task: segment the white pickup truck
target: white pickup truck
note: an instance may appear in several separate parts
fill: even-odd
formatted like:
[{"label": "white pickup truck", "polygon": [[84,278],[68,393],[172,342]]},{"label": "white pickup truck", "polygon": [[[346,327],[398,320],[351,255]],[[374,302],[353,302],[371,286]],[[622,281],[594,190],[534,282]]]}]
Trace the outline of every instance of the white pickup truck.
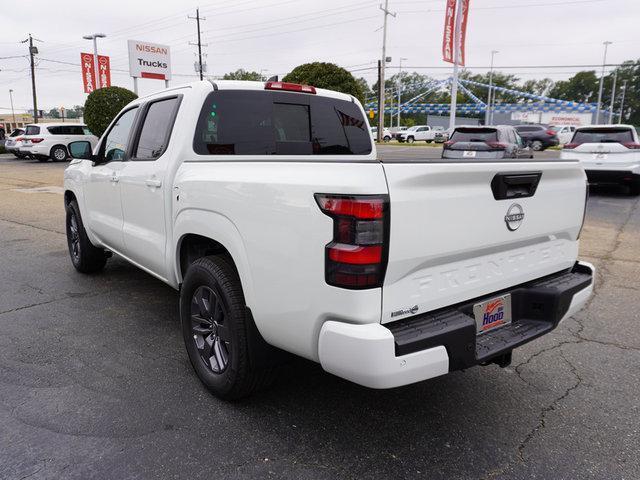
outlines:
[{"label": "white pickup truck", "polygon": [[115,119],[92,152],[88,142],[74,142],[69,148],[74,158],[64,175],[67,238],[71,260],[78,272],[91,273],[102,269],[112,252],[180,291],[180,313],[187,354],[199,378],[215,394],[228,400],[245,396],[269,381],[282,350],[319,362],[326,371],[373,389],[397,387],[480,364],[509,365],[512,349],[549,332],[584,305],[593,289],[593,266],[577,261],[579,237],[584,220],[586,197],[585,173],[576,161],[505,159],[378,159],[361,103],[348,95],[306,86],[276,82],[201,81],[134,100]]},{"label": "white pickup truck", "polygon": [[404,131],[400,132],[397,136],[398,141],[401,142],[413,143],[416,141],[425,141],[429,144],[435,140],[436,132],[444,132],[443,127],[433,127],[426,125],[417,125],[411,127]]}]

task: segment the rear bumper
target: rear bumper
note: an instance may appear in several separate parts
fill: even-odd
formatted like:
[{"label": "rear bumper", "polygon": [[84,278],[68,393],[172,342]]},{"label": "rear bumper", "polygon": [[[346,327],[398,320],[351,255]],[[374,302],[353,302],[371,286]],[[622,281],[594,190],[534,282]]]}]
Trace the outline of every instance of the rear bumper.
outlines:
[{"label": "rear bumper", "polygon": [[600,184],[640,184],[640,174],[636,173],[632,170],[590,170],[585,168],[585,170],[589,183]]},{"label": "rear bumper", "polygon": [[[433,312],[415,316],[385,325],[377,324],[354,325],[335,321],[325,321],[319,336],[319,357],[322,367],[329,372],[346,379],[371,388],[392,388],[429,379],[455,370],[486,363],[511,352],[515,348],[553,330],[564,319],[574,314],[582,308],[592,294],[594,267],[589,263],[577,262],[571,270],[548,276],[501,292]],[[478,336],[472,311],[474,304],[503,293],[511,293],[513,322],[509,325]]]}]

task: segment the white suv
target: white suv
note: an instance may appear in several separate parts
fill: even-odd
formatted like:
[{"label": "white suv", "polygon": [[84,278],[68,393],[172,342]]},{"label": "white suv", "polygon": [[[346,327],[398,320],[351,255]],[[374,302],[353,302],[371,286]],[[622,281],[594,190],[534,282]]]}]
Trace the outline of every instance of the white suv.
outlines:
[{"label": "white suv", "polygon": [[570,142],[564,145],[561,155],[561,159],[568,160],[578,160],[585,170],[589,182],[599,184],[607,183],[619,184],[628,186],[632,195],[640,195],[640,142],[637,133],[633,125],[596,125],[577,128]]},{"label": "white suv", "polygon": [[436,131],[443,131],[443,127],[433,127],[426,125],[417,125],[410,128],[400,133],[397,137],[398,141],[402,143],[403,142],[412,143],[415,141],[425,141],[430,144],[435,139],[435,135]]},{"label": "white suv", "polygon": [[25,127],[25,134],[21,136],[22,142],[19,147],[20,156],[24,156],[37,159],[43,162],[48,161],[50,158],[55,161],[64,161],[69,157],[68,150],[68,146],[71,142],[78,141],[88,141],[93,148],[98,142],[98,138],[90,132],[86,125],[79,123],[49,123],[47,124],[30,124]]}]

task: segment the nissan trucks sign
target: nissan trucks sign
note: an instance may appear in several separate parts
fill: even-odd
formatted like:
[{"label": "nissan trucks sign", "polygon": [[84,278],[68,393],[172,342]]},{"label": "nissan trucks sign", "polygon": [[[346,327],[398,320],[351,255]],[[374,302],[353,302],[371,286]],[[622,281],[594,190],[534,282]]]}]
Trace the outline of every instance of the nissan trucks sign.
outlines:
[{"label": "nissan trucks sign", "polygon": [[166,80],[171,80],[170,46],[133,40],[128,40],[129,63],[130,75],[136,78],[146,78]]}]

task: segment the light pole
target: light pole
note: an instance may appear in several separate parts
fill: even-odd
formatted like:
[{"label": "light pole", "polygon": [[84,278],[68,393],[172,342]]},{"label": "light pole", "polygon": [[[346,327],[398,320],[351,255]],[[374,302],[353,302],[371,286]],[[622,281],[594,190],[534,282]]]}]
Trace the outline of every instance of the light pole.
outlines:
[{"label": "light pole", "polygon": [[611,99],[609,118],[609,124],[613,124],[614,111],[614,107],[616,91],[617,76],[617,72],[618,71],[614,70],[614,74],[612,90]]},{"label": "light pole", "polygon": [[485,115],[485,125],[490,125],[492,122],[492,110],[491,112],[493,89],[493,72],[494,58],[495,54],[500,52],[496,50],[492,50],[491,53],[490,69],[489,76],[489,91],[488,98]]},{"label": "light pole", "polygon": [[17,128],[17,124],[15,114],[14,108],[12,95],[13,91],[13,89],[9,89],[10,102],[12,114],[13,122],[15,124],[15,128]]},{"label": "light pole", "polygon": [[401,79],[402,71],[402,62],[403,60],[407,60],[408,59],[404,57],[400,57],[399,61],[399,65],[398,86],[397,84],[398,92],[398,105],[397,122],[397,126],[400,127],[401,111],[401,104],[402,82],[402,77]]},{"label": "light pole", "polygon": [[606,60],[607,53],[608,47],[613,42],[607,41],[603,42],[604,48],[603,63],[602,68],[602,72],[599,85],[599,91],[598,95],[596,116],[595,120],[595,124],[599,124],[600,115],[603,90],[603,86],[605,70]]},{"label": "light pole", "polygon": [[266,69],[260,69],[260,74],[261,80],[264,80],[265,79],[265,75],[264,77],[263,72],[267,72],[270,70]]},{"label": "light pole", "polygon": [[98,57],[97,42],[97,38],[104,38],[107,36],[103,33],[93,33],[95,34],[87,35],[83,36],[83,39],[93,40],[94,57],[95,73],[96,78],[94,80],[95,88],[96,90],[100,88],[100,77]]},{"label": "light pole", "polygon": [[624,107],[625,97],[627,85],[627,81],[626,79],[623,83],[621,97],[621,99],[619,117],[618,123],[622,124]]}]

